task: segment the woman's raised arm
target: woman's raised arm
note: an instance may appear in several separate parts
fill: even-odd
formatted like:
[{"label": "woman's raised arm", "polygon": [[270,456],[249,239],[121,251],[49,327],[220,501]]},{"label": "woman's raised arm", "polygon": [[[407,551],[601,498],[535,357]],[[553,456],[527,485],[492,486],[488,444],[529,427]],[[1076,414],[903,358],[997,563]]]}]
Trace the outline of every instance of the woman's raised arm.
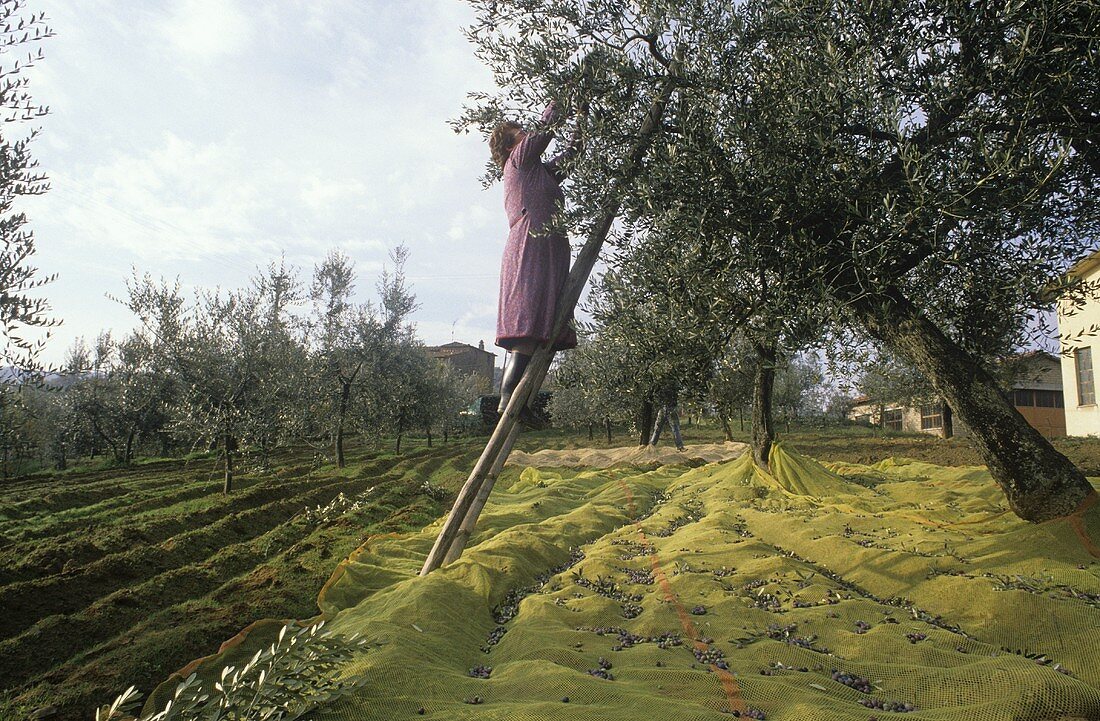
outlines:
[{"label": "woman's raised arm", "polygon": [[584,110],[582,106],[580,122],[575,126],[568,143],[565,148],[546,164],[548,169],[558,182],[564,180],[567,175],[567,170],[565,166],[583,149],[583,138],[581,132],[581,122],[583,122]]},{"label": "woman's raised arm", "polygon": [[[553,137],[552,130],[543,130],[545,131],[528,133],[512,151],[509,158],[516,166],[521,167],[534,163],[541,162],[541,156],[548,146]],[[540,122],[545,126],[550,126],[557,122],[560,117],[553,102],[551,102],[544,111]]]}]

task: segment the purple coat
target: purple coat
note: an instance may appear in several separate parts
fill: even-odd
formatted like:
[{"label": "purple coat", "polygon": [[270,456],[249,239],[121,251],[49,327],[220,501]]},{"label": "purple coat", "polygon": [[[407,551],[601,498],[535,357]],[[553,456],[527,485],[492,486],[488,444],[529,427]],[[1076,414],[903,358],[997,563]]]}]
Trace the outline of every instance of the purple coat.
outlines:
[{"label": "purple coat", "polygon": [[[551,132],[529,134],[513,148],[503,170],[504,201],[510,229],[503,255],[500,280],[496,345],[510,350],[518,341],[547,342],[552,330],[557,302],[569,270],[571,253],[568,237],[551,227],[551,218],[564,203],[564,196],[559,185],[565,176],[560,164],[576,151],[576,137],[563,153],[545,164],[540,158],[552,139]],[[571,317],[570,322],[553,345],[554,351],[577,347],[577,340]],[[558,119],[552,103],[543,113],[542,121],[548,125]]]}]

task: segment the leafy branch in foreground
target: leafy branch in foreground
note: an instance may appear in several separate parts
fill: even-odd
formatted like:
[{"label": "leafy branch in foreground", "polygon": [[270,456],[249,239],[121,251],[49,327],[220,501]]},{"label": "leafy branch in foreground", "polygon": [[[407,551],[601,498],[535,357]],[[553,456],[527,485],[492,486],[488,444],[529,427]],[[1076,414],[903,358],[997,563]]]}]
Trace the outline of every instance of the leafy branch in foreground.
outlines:
[{"label": "leafy branch in foreground", "polygon": [[[345,637],[324,630],[322,621],[295,631],[293,625],[285,625],[272,645],[259,651],[242,667],[225,666],[211,689],[194,673],[178,685],[171,699],[162,710],[136,717],[136,721],[291,721],[359,687],[361,680],[339,678],[339,668],[363,651],[366,641],[355,636]],[[111,703],[96,710],[95,721],[126,721],[133,718],[141,695],[132,686]]]}]

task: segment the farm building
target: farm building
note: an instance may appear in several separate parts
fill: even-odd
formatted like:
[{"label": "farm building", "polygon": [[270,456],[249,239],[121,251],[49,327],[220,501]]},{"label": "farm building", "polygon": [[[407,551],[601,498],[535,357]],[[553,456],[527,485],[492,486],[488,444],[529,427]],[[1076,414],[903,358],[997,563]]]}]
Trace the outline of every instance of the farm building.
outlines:
[{"label": "farm building", "polygon": [[425,348],[426,353],[431,357],[444,361],[460,372],[468,374],[475,374],[484,378],[491,387],[494,379],[495,354],[485,350],[484,341],[480,341],[477,347],[458,342],[453,342],[439,346],[430,346]]},{"label": "farm building", "polygon": [[[1062,353],[1061,366],[1062,381],[1068,403],[1065,410],[1067,434],[1074,436],[1100,436],[1100,411],[1097,407],[1093,365],[1093,350],[1098,344],[1096,333],[1100,325],[1100,302],[1095,298],[1090,298],[1080,305],[1072,304],[1065,299],[1059,300],[1057,316]],[[1069,270],[1068,274],[1087,283],[1097,283],[1100,279],[1100,250],[1082,259]]]},{"label": "farm building", "polygon": [[[1053,355],[1039,351],[1019,355],[1014,360],[1017,370],[1010,392],[1013,404],[1029,423],[1047,437],[1058,437],[1067,435],[1067,417],[1062,390],[1063,372],[1062,363]],[[953,418],[950,410],[942,400],[937,398],[921,405],[909,405],[880,400],[864,396],[856,398],[848,414],[850,420],[899,431],[920,432],[946,437],[968,435],[968,430],[962,422]]]}]

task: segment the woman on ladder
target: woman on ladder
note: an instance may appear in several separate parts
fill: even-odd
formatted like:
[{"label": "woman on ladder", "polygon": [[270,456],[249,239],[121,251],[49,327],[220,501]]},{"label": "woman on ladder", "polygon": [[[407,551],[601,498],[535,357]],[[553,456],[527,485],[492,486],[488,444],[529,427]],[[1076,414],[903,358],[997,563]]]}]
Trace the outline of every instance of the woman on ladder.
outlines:
[{"label": "woman on ladder", "polygon": [[[562,230],[554,226],[554,217],[564,205],[564,195],[559,184],[565,179],[566,164],[580,149],[578,128],[565,150],[546,163],[541,158],[553,136],[549,128],[561,120],[553,102],[542,114],[542,132],[528,132],[515,122],[503,122],[494,129],[489,141],[492,158],[503,170],[504,202],[510,229],[503,256],[501,269],[496,344],[511,353],[503,371],[499,412],[504,411],[537,346],[550,340],[558,298],[569,271],[571,255],[568,238]],[[554,340],[551,349],[555,351],[576,348],[577,338],[571,319],[565,330]],[[520,411],[519,422],[529,427],[540,428],[546,424],[525,405]]]}]

